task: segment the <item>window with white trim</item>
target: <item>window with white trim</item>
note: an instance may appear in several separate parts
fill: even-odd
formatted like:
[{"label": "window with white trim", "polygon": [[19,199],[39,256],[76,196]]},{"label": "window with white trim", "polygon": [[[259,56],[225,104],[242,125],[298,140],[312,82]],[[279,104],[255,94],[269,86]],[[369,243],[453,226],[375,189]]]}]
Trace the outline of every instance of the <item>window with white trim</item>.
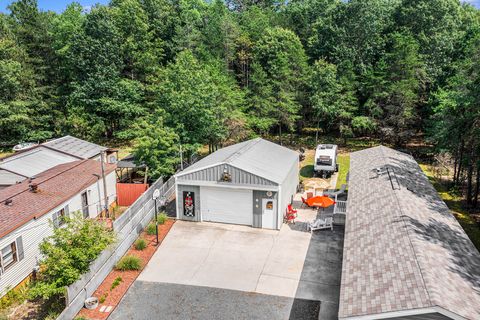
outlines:
[{"label": "window with white trim", "polygon": [[17,248],[16,243],[14,240],[12,243],[8,245],[1,249],[0,254],[0,266],[3,271],[4,272],[18,261]]},{"label": "window with white trim", "polygon": [[52,221],[53,221],[53,225],[58,228],[64,224],[65,224],[65,215],[66,217],[65,209],[61,209],[53,214]]},{"label": "window with white trim", "polygon": [[69,211],[69,209],[68,204],[67,206],[56,212],[52,215],[52,219],[53,225],[56,229],[57,228],[65,224],[65,218],[68,217]]}]

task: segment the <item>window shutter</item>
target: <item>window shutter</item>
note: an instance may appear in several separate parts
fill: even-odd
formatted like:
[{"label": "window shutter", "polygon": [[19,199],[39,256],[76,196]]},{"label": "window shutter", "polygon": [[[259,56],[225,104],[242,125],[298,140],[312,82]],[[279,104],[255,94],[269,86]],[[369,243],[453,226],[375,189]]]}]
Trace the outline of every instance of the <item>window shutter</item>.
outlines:
[{"label": "window shutter", "polygon": [[64,209],[65,215],[65,217],[69,217],[69,205],[67,204]]},{"label": "window shutter", "polygon": [[24,254],[23,241],[22,236],[21,236],[16,239],[17,250],[18,260],[19,261],[20,261],[24,259]]}]

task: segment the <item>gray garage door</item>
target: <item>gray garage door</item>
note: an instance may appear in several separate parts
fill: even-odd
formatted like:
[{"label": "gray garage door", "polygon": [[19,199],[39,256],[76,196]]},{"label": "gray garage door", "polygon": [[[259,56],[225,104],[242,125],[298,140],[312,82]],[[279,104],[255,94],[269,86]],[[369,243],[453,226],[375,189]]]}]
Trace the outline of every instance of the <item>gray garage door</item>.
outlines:
[{"label": "gray garage door", "polygon": [[201,202],[202,220],[206,221],[227,223],[247,225],[253,225],[253,207],[252,203],[253,199],[253,194],[251,190],[211,187],[201,187]]}]

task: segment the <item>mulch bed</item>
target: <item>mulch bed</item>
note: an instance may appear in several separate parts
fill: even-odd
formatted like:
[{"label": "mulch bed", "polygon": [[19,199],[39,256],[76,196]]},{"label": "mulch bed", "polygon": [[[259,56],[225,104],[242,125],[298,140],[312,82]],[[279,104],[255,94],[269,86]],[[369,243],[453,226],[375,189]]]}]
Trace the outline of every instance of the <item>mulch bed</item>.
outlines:
[{"label": "mulch bed", "polygon": [[[135,271],[124,271],[112,270],[93,295],[98,298],[104,297],[105,301],[102,303],[94,310],[82,309],[77,316],[93,320],[103,320],[108,318],[108,317],[118,304],[129,288],[141,272],[141,270]],[[159,246],[156,245],[156,239],[155,235],[149,235],[144,232],[140,235],[147,243],[147,247],[143,250],[136,250],[133,245],[126,255],[134,255],[138,257],[142,260],[142,266],[145,266],[149,261]],[[159,242],[161,243],[176,220],[168,219],[164,224],[158,226]],[[112,284],[117,277],[121,277],[122,280],[119,285],[112,290]],[[111,307],[109,312],[101,312],[102,307]]]}]

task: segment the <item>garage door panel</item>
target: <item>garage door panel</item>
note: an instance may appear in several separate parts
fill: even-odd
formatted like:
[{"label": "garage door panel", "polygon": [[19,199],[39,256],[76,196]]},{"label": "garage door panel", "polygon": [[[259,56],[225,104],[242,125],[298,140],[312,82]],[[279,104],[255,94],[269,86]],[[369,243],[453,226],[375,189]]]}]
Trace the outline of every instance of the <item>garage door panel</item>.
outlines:
[{"label": "garage door panel", "polygon": [[252,204],[253,194],[251,190],[224,188],[202,187],[201,190],[201,200],[202,220],[207,221],[236,224],[249,225],[251,226],[253,222],[253,209]]}]

